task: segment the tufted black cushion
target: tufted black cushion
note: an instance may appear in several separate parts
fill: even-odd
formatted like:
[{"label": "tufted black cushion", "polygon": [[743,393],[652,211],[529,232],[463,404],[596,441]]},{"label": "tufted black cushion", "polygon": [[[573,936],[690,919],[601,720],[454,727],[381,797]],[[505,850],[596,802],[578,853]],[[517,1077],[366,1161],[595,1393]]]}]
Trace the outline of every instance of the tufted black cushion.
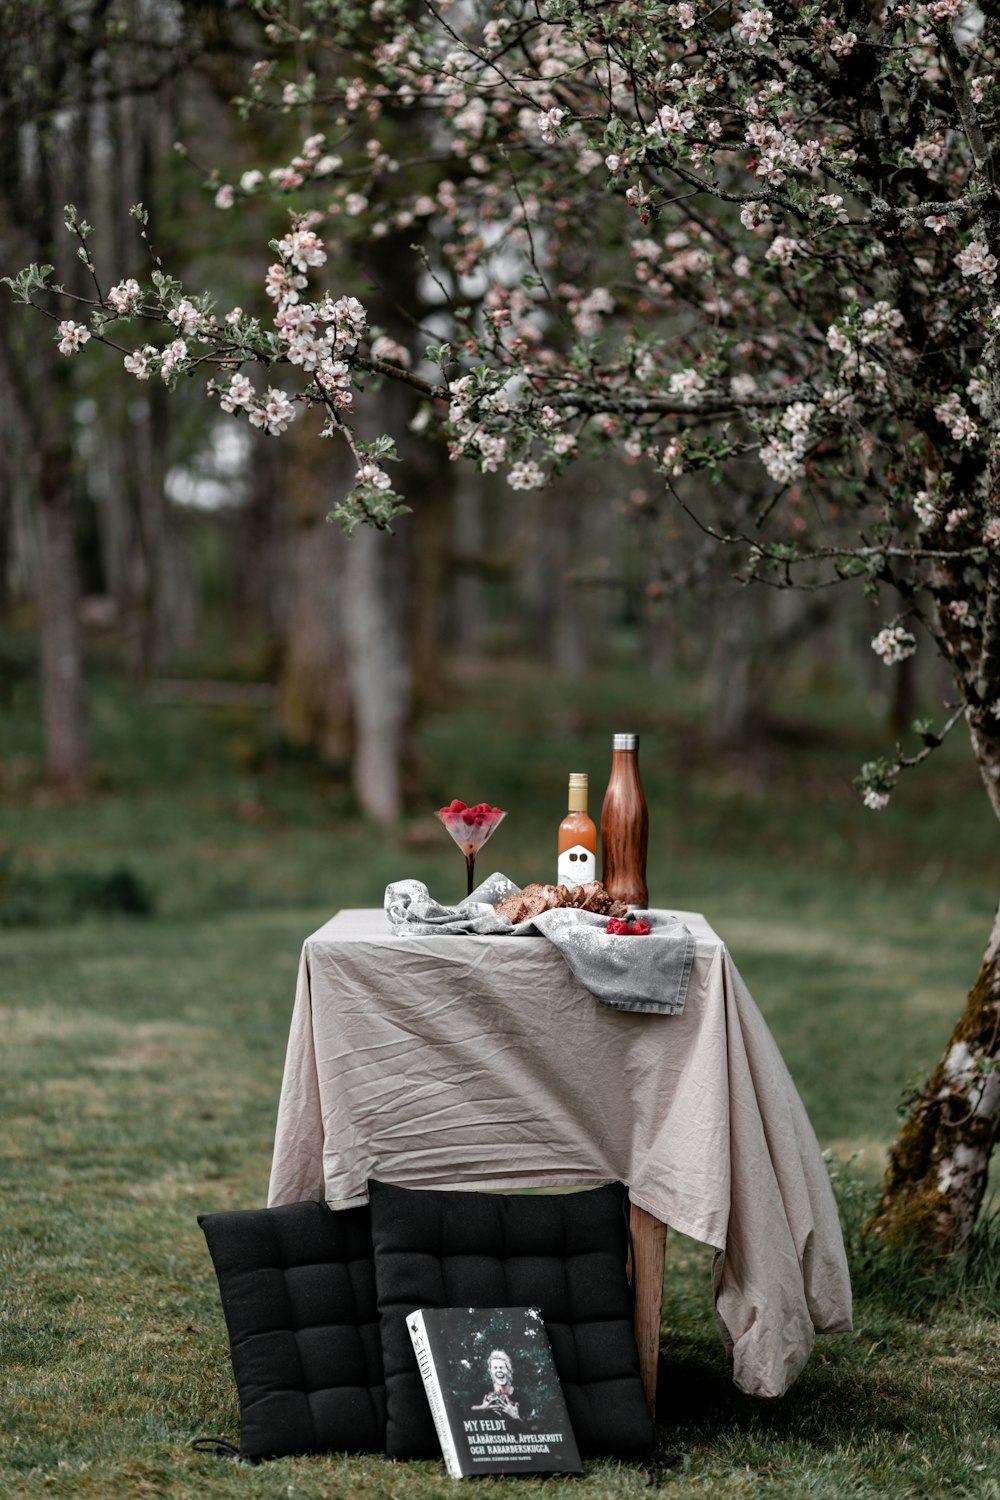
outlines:
[{"label": "tufted black cushion", "polygon": [[581,1455],[642,1459],[653,1451],[653,1427],[640,1376],[627,1274],[626,1190],[619,1184],[559,1195],[510,1195],[459,1191],[413,1190],[370,1182],[371,1218],[387,1397],[386,1449],[394,1459],[439,1456],[439,1445],[404,1320],[416,1308],[534,1306],[541,1309]]},{"label": "tufted black cushion", "polygon": [[271,1209],[237,1211],[199,1216],[218,1279],[240,1405],[240,1453],[249,1459],[331,1451],[384,1452],[385,1398],[369,1211],[367,1207],[333,1212],[323,1203],[305,1202]]}]

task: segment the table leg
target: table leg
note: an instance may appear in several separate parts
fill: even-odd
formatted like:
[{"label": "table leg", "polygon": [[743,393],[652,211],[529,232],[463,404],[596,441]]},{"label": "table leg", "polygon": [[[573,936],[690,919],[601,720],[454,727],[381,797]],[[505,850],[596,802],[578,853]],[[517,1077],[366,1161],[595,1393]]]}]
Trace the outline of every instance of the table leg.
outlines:
[{"label": "table leg", "polygon": [[633,1272],[634,1318],[641,1377],[651,1412],[655,1412],[657,1373],[664,1271],[666,1225],[636,1204],[629,1206],[634,1265]]}]

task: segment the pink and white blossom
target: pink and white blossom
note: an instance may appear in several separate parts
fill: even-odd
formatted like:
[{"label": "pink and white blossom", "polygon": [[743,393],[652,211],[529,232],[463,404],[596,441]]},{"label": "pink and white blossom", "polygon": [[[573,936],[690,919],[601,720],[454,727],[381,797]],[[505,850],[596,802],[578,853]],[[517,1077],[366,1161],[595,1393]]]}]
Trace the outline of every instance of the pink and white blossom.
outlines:
[{"label": "pink and white blossom", "polygon": [[298,271],[304,273],[311,268],[323,265],[328,257],[323,242],[314,230],[300,227],[293,230],[277,242],[277,248],[284,261]]},{"label": "pink and white blossom", "polygon": [[853,51],[857,42],[857,35],[852,30],[832,36],[829,45],[830,51],[839,58],[848,57]]},{"label": "pink and white blossom", "polygon": [[879,300],[862,312],[859,340],[862,345],[869,345],[873,343],[881,343],[887,335],[891,335],[902,326],[904,321],[902,313],[885,300]]},{"label": "pink and white blossom", "polygon": [[185,339],[179,338],[174,340],[163,350],[160,368],[160,373],[164,380],[180,365],[186,360],[188,353],[188,347]]},{"label": "pink and white blossom", "polygon": [[913,655],[917,649],[916,637],[899,625],[893,625],[884,628],[871,640],[872,649],[885,665],[892,665],[902,661]]},{"label": "pink and white blossom", "polygon": [[760,8],[753,8],[742,13],[735,28],[738,38],[751,46],[766,43],[772,34],[774,17],[771,11]]},{"label": "pink and white blossom", "polygon": [[224,411],[231,413],[239,409],[248,409],[253,405],[255,398],[254,388],[249,378],[241,373],[235,373],[231,378],[229,387],[220,395],[219,404]]},{"label": "pink and white blossom", "polygon": [[985,413],[990,408],[992,399],[991,390],[985,371],[981,368],[975,371],[966,386],[965,390],[972,403]]},{"label": "pink and white blossom", "polygon": [[150,356],[156,353],[155,349],[150,345],[143,349],[137,347],[131,354],[124,356],[123,365],[125,370],[139,380],[146,380],[150,378]]},{"label": "pink and white blossom", "polygon": [[177,305],[169,310],[167,316],[170,322],[185,336],[189,337],[198,332],[202,322],[202,316],[196,307],[187,299],[182,299]]},{"label": "pink and white blossom", "polygon": [[791,265],[794,257],[802,252],[803,248],[802,242],[792,237],[777,235],[774,239],[765,253],[765,260],[784,266]]},{"label": "pink and white blossom", "polygon": [[281,305],[298,303],[301,289],[308,285],[306,276],[291,271],[282,263],[275,263],[269,267],[265,280],[265,290],[270,298]]},{"label": "pink and white blossom", "polygon": [[803,440],[808,439],[811,429],[812,421],[816,411],[815,403],[795,402],[790,405],[783,414],[781,420],[781,427],[786,431]]},{"label": "pink and white blossom", "polygon": [[839,323],[834,323],[827,328],[826,341],[828,347],[832,352],[842,355],[846,355],[852,351],[854,346],[845,328]]},{"label": "pink and white blossom", "polygon": [[676,372],[670,376],[668,387],[670,394],[679,396],[686,404],[693,404],[706,387],[706,383],[703,377],[693,368]]},{"label": "pink and white blossom", "polygon": [[272,169],[268,174],[268,180],[272,186],[290,191],[302,186],[305,180],[304,174],[290,165]]},{"label": "pink and white blossom", "polygon": [[59,323],[58,328],[60,338],[58,344],[58,349],[61,354],[68,357],[78,351],[91,337],[90,331],[83,325],[71,320],[64,320]]},{"label": "pink and white blossom", "polygon": [[794,437],[786,441],[775,434],[758,451],[758,457],[769,477],[778,484],[787,485],[804,474],[805,470],[802,461],[802,443]]},{"label": "pink and white blossom", "polygon": [[371,353],[374,359],[398,365],[404,368],[408,368],[410,364],[410,351],[389,336],[384,335],[375,339],[371,346]]},{"label": "pink and white blossom", "polygon": [[672,437],[664,447],[660,458],[660,462],[664,470],[672,477],[679,477],[684,471],[684,456],[681,441],[676,437]]},{"label": "pink and white blossom", "polygon": [[949,430],[953,439],[961,443],[967,443],[976,433],[976,424],[965,410],[957,393],[952,392],[945,400],[934,407],[934,414]]},{"label": "pink and white blossom", "polygon": [[355,485],[369,486],[381,491],[391,490],[391,477],[378,465],[370,462],[362,465],[355,474]]},{"label": "pink and white blossom", "polygon": [[668,136],[683,134],[694,129],[696,122],[694,110],[681,108],[672,104],[667,104],[660,107],[653,121],[647,126],[646,133],[648,137],[663,139]]},{"label": "pink and white blossom", "polygon": [[744,204],[740,213],[740,220],[744,227],[750,230],[757,230],[772,219],[773,215],[769,205],[762,201],[751,201]]},{"label": "pink and white blossom", "polygon": [[553,144],[558,140],[562,122],[567,112],[560,107],[554,107],[538,115],[536,123],[538,131],[544,143]]},{"label": "pink and white blossom", "polygon": [[990,285],[995,282],[998,263],[997,258],[990,252],[986,244],[974,239],[961,251],[952,258],[965,277],[975,276],[984,284]]},{"label": "pink and white blossom", "polygon": [[940,23],[953,20],[964,14],[969,7],[969,0],[930,0],[926,7],[928,13],[934,21]]},{"label": "pink and white blossom", "polygon": [[546,483],[546,476],[544,470],[535,461],[520,461],[511,466],[507,475],[507,482],[510,487],[516,490],[528,490],[540,488]]},{"label": "pink and white blossom", "polygon": [[934,525],[938,514],[936,501],[932,493],[925,489],[915,492],[912,501],[913,509],[921,526],[928,528]]},{"label": "pink and white blossom", "polygon": [[829,209],[838,223],[845,224],[849,222],[849,215],[844,206],[844,199],[840,194],[833,193],[819,196],[816,201]]},{"label": "pink and white blossom", "polygon": [[106,301],[116,313],[123,317],[132,311],[138,302],[141,291],[139,284],[133,277],[111,287],[106,295]]},{"label": "pink and white blossom", "polygon": [[944,136],[939,132],[931,136],[917,139],[909,151],[916,163],[920,166],[929,171],[936,167],[944,156],[946,148]]},{"label": "pink and white blossom", "polygon": [[507,439],[501,435],[492,435],[480,430],[475,435],[475,441],[479,451],[479,457],[480,467],[484,473],[495,472],[505,462],[507,454]]},{"label": "pink and white blossom", "polygon": [[262,404],[249,408],[249,419],[251,424],[272,435],[279,435],[285,431],[296,415],[295,407],[287,394],[279,389],[271,387],[267,390]]}]

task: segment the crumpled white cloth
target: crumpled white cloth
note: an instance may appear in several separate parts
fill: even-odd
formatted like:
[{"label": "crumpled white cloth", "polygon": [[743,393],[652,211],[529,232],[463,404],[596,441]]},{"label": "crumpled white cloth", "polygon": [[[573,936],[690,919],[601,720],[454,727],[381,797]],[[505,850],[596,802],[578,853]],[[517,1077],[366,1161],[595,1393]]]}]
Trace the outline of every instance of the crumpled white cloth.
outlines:
[{"label": "crumpled white cloth", "polygon": [[422,935],[455,933],[488,935],[518,933],[535,936],[528,923],[515,925],[495,911],[495,905],[521,889],[500,872],[494,872],[467,897],[455,906],[446,906],[433,899],[425,883],[415,879],[406,879],[389,884],[385,890],[384,908],[393,931],[399,935]]},{"label": "crumpled white cloth", "polygon": [[555,908],[516,925],[496,912],[495,905],[520,889],[505,876],[495,871],[458,905],[450,908],[436,901],[422,881],[410,879],[392,883],[386,888],[384,907],[393,932],[401,936],[456,934],[543,936],[557,947],[577,979],[597,1000],[616,1009],[655,1014],[678,1014],[683,1009],[695,950],[695,937],[675,915],[653,909],[641,913],[651,929],[647,935],[626,936],[607,934],[607,916],[571,908]]}]

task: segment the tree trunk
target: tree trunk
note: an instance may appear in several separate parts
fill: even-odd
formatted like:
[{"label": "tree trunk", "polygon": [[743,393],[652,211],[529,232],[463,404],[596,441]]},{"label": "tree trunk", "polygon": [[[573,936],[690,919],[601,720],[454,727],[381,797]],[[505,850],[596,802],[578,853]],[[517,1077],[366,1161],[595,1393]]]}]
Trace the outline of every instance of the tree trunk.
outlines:
[{"label": "tree trunk", "polygon": [[326,520],[332,489],[328,468],[333,467],[333,482],[338,481],[337,454],[302,423],[283,438],[282,464],[275,462],[267,471],[287,502],[290,516],[287,550],[287,604],[283,625],[277,713],[281,732],[290,743],[315,748],[327,762],[346,764],[351,754],[352,724],[339,593],[348,540]]},{"label": "tree trunk", "polygon": [[1000,1032],[1000,912],[998,908],[980,972],[942,1058],[913,1107],[891,1151],[880,1202],[865,1229],[865,1235],[891,1247],[911,1246],[926,1258],[961,1250],[966,1246],[983,1199],[992,1151],[1000,1132],[1000,1071],[996,1071]]},{"label": "tree trunk", "polygon": [[706,671],[706,693],[710,742],[717,748],[726,749],[743,744],[751,734],[754,704],[753,681],[754,651],[759,636],[760,618],[765,602],[746,589],[730,594],[725,612],[716,615],[714,636]]},{"label": "tree trunk", "polygon": [[[992,1151],[1000,1134],[1000,1072],[996,1071],[1000,1042],[1000,911],[998,907],[982,965],[941,1061],[915,1101],[892,1149],[880,1201],[864,1232],[885,1245],[911,1244],[926,1258],[962,1250],[967,1244],[984,1195]],[[939,562],[934,571],[943,649],[966,707],[965,716],[981,780],[994,812],[1000,818],[1000,736],[992,705],[996,684],[983,694],[987,668],[975,638],[947,607],[948,598],[962,597],[963,579],[960,571]]]},{"label": "tree trunk", "polygon": [[75,516],[67,441],[55,440],[42,453],[39,465],[38,535],[39,543],[39,607],[41,648],[43,712],[46,735],[46,777],[65,790],[77,790],[82,786],[88,767],[88,743],[82,671],[82,653],[79,620],[79,588],[75,538]]},{"label": "tree trunk", "polygon": [[402,637],[399,598],[401,551],[397,537],[362,526],[351,536],[342,582],[342,616],[355,731],[353,781],[364,814],[387,825],[400,817],[403,806],[402,766],[410,713],[409,677],[406,644]]}]

